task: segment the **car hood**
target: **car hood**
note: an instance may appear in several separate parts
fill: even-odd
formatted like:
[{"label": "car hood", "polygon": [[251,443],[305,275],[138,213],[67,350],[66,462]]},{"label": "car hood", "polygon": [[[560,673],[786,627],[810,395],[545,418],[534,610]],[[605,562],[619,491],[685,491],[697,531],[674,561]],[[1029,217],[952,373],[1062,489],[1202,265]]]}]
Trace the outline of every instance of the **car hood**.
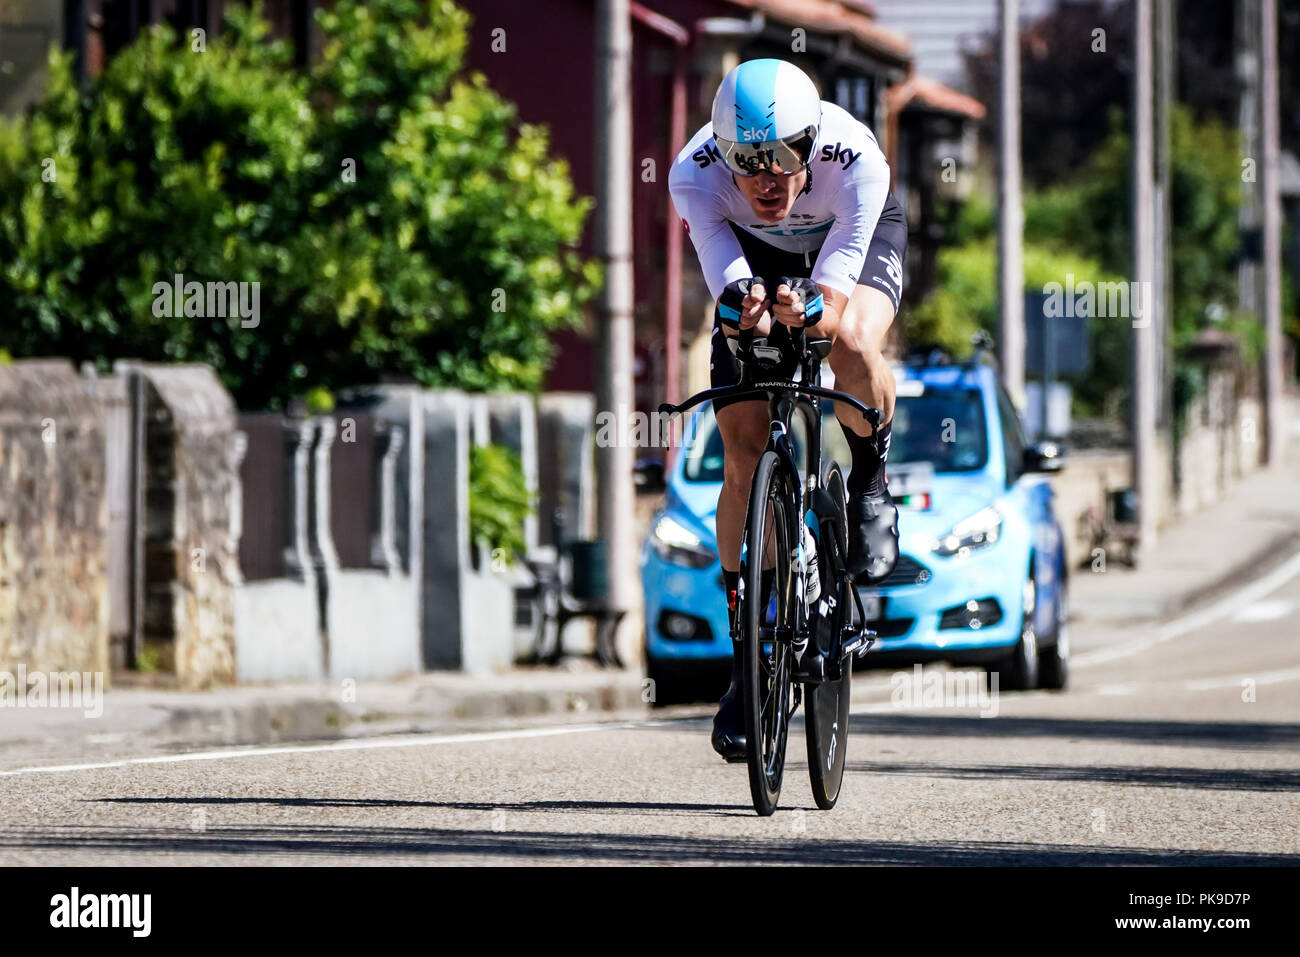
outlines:
[{"label": "car hood", "polygon": [[905,549],[928,548],[928,544],[951,529],[955,524],[997,501],[1003,490],[983,474],[941,473],[935,475],[931,487],[931,507],[927,510],[900,508],[899,530],[901,543]]},{"label": "car hood", "polygon": [[699,536],[702,544],[716,549],[716,505],[721,483],[707,482],[690,482],[675,480],[668,487],[664,511]]},{"label": "car hood", "polygon": [[[935,475],[931,486],[931,508],[927,510],[900,508],[900,539],[906,548],[928,547],[929,542],[943,535],[957,523],[998,500],[1004,490],[982,473],[941,473]],[[716,506],[721,483],[707,482],[688,482],[678,479],[669,485],[664,511],[699,535],[703,544],[716,548]],[[916,543],[913,538],[923,541],[924,545]]]}]

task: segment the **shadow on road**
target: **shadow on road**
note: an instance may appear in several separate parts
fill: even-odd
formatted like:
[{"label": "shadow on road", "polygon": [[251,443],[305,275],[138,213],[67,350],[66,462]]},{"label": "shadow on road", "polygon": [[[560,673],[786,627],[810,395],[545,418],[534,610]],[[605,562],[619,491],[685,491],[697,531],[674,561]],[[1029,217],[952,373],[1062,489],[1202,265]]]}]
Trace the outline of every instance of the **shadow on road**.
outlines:
[{"label": "shadow on road", "polygon": [[415,807],[481,811],[509,810],[518,811],[604,811],[620,813],[641,812],[679,812],[695,814],[715,812],[733,812],[753,817],[752,805],[725,805],[694,803],[623,802],[603,801],[539,801],[507,803],[414,801],[395,799],[272,797],[215,797],[131,797],[94,799],[87,803],[206,805],[239,804],[261,804],[287,807],[392,808]]},{"label": "shadow on road", "polygon": [[[901,710],[896,713],[871,713],[851,716],[850,735],[994,738],[1061,738],[1074,741],[1115,741],[1123,743],[1234,749],[1300,748],[1300,723],[1107,719],[1060,717],[980,717],[972,711],[960,714],[907,711]],[[644,729],[679,733],[692,724],[708,727],[706,718],[700,717],[647,725]],[[802,735],[802,710],[792,725],[792,734]]]},{"label": "shadow on road", "polygon": [[981,865],[1183,865],[1223,866],[1300,864],[1300,855],[1149,849],[1103,846],[1077,846],[969,841],[916,844],[898,842],[795,839],[773,840],[585,833],[554,833],[508,829],[500,831],[373,827],[222,827],[196,833],[179,829],[99,828],[0,830],[0,848],[74,849],[81,853],[111,853],[224,854],[250,857],[278,853],[305,855],[403,855],[409,859],[490,856],[617,863],[701,864],[707,863]]},{"label": "shadow on road", "polygon": [[1025,765],[945,766],[940,764],[851,762],[845,768],[851,772],[911,775],[973,779],[1055,781],[1070,781],[1155,787],[1276,792],[1300,792],[1300,770],[1280,769],[1227,769],[1176,767]]},{"label": "shadow on road", "polygon": [[1059,738],[1090,741],[1105,740],[1133,743],[1197,747],[1256,748],[1300,748],[1300,723],[1266,723],[1158,720],[1128,720],[1049,717],[1007,717],[983,718],[973,715],[920,714],[912,713],[856,715],[851,718],[850,734],[950,737],[1006,738]]}]

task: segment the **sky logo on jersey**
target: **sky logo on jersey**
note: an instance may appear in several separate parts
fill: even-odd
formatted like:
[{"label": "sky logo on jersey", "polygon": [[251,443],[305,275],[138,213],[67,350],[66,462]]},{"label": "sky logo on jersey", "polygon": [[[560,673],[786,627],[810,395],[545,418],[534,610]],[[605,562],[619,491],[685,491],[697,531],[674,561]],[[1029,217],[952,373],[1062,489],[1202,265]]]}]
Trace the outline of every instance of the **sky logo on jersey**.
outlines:
[{"label": "sky logo on jersey", "polygon": [[834,146],[826,145],[822,147],[820,158],[824,161],[840,163],[845,171],[862,155],[862,151],[855,152],[837,142]]},{"label": "sky logo on jersey", "polygon": [[693,153],[692,158],[702,169],[705,168],[713,162],[721,159],[721,154],[712,141]]}]

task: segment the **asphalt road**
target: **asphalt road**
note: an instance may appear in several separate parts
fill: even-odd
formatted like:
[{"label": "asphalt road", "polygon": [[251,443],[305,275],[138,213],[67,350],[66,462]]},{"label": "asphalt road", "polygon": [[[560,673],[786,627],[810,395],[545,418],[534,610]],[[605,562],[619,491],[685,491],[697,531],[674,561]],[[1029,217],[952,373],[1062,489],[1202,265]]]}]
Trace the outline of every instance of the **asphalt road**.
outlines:
[{"label": "asphalt road", "polygon": [[724,765],[709,749],[707,709],[680,709],[599,724],[562,722],[252,750],[161,755],[130,739],[104,742],[94,758],[53,770],[68,755],[46,754],[30,766],[0,768],[0,864],[572,864],[891,863],[920,864],[1300,864],[1300,555],[1268,580],[1245,586],[1216,607],[1162,626],[1134,629],[1072,627],[1073,685],[1069,693],[1001,693],[994,718],[973,707],[901,707],[890,672],[860,673],[843,794],[834,811],[817,811],[809,793],[800,722],[794,728],[781,806],[770,819],[753,815],[744,767]]}]

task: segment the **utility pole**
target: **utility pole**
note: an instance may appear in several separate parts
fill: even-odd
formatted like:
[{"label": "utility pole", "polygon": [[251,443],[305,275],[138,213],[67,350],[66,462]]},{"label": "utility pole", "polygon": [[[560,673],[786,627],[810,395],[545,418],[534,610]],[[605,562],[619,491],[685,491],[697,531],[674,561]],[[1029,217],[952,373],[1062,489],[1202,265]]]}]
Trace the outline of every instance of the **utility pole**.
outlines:
[{"label": "utility pole", "polygon": [[999,314],[998,356],[1004,385],[1015,404],[1023,409],[1025,405],[1024,370],[1025,366],[1024,287],[1022,256],[1023,216],[1021,193],[1020,128],[1020,77],[1018,0],[999,0],[1000,50],[998,194],[999,198],[998,226]]},{"label": "utility pole", "polygon": [[[1258,101],[1258,81],[1259,77],[1258,46],[1260,38],[1259,15],[1259,0],[1235,0],[1235,64],[1240,93],[1238,123],[1245,158],[1256,164],[1261,156],[1258,122],[1260,117]],[[1259,199],[1255,175],[1244,176],[1241,184],[1242,200],[1238,217],[1238,228],[1244,242],[1260,226]],[[1258,268],[1251,255],[1242,255],[1238,264],[1238,309],[1259,315],[1257,288]]]},{"label": "utility pole", "polygon": [[1172,400],[1173,344],[1175,323],[1172,272],[1173,257],[1171,203],[1172,181],[1171,129],[1172,113],[1176,99],[1176,80],[1177,0],[1160,0],[1154,8],[1155,51],[1155,144],[1155,199],[1157,300],[1158,308],[1153,318],[1156,323],[1156,423],[1165,447],[1173,452],[1173,404]]},{"label": "utility pole", "polygon": [[1263,240],[1263,316],[1265,328],[1265,347],[1263,359],[1265,460],[1270,468],[1280,467],[1284,449],[1283,364],[1283,344],[1281,324],[1281,223],[1279,118],[1278,29],[1277,0],[1262,0],[1260,15],[1260,127],[1262,156],[1260,185],[1261,189]]},{"label": "utility pole", "polygon": [[1138,500],[1139,548],[1147,548],[1154,544],[1159,514],[1161,486],[1155,427],[1156,370],[1155,279],[1155,230],[1153,114],[1154,45],[1153,41],[1152,0],[1134,0],[1135,54],[1134,62],[1133,207],[1133,266],[1139,292],[1138,301],[1143,303],[1143,316],[1132,318],[1133,366],[1131,405],[1132,421],[1133,471]]},{"label": "utility pole", "polygon": [[605,280],[596,305],[597,351],[596,410],[613,414],[616,425],[612,442],[595,450],[597,486],[597,535],[607,547],[607,601],[612,611],[628,612],[636,605],[637,573],[635,562],[635,507],[633,477],[634,454],[629,426],[633,407],[633,336],[632,185],[631,62],[632,42],[628,0],[601,0],[597,3],[594,112],[595,152],[595,250],[605,268]]},{"label": "utility pole", "polygon": [[87,51],[87,17],[86,0],[63,0],[63,48],[73,55],[72,67],[74,78],[79,86],[85,86],[88,74]]}]

